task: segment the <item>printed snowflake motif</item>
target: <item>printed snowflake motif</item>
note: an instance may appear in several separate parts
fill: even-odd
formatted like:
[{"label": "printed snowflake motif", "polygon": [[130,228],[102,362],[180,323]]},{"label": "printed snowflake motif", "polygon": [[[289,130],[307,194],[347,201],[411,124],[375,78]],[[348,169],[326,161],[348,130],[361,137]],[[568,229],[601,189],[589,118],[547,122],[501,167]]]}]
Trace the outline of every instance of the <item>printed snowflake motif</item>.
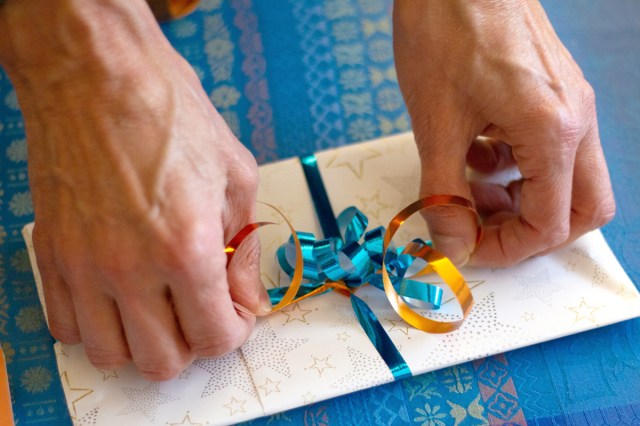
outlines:
[{"label": "printed snowflake motif", "polygon": [[11,260],[11,264],[16,272],[25,273],[31,271],[31,267],[28,252],[26,249],[18,249],[15,253]]},{"label": "printed snowflake motif", "polygon": [[443,377],[442,382],[451,392],[460,394],[469,391],[473,384],[474,376],[465,365],[460,365],[449,368],[442,371]]},{"label": "printed snowflake motif", "polygon": [[377,127],[371,119],[359,118],[349,123],[347,131],[352,141],[358,141],[370,139],[375,136],[377,131]]},{"label": "printed snowflake motif", "polygon": [[40,366],[32,367],[26,370],[22,375],[20,381],[22,388],[29,393],[34,394],[41,393],[49,389],[53,378],[51,371]]},{"label": "printed snowflake motif", "polygon": [[386,88],[379,91],[376,96],[376,103],[379,108],[384,111],[395,111],[400,109],[403,107],[403,103],[401,95],[397,88]]},{"label": "printed snowflake motif", "polygon": [[21,192],[14,194],[9,203],[9,209],[12,214],[17,217],[28,215],[33,213],[33,208],[32,203],[31,196],[30,192]]},{"label": "printed snowflake motif", "polygon": [[365,52],[362,46],[358,44],[340,44],[335,46],[334,51],[335,58],[337,63],[339,67],[348,66],[354,66],[363,65],[364,63]]},{"label": "printed snowflake motif", "polygon": [[4,103],[7,108],[14,111],[19,111],[19,105],[17,97],[15,90],[11,90],[5,97],[4,99]]},{"label": "printed snowflake motif", "polygon": [[330,20],[336,20],[340,18],[352,17],[356,15],[356,11],[353,4],[350,2],[345,2],[342,0],[328,0],[325,4],[324,12],[326,17]]},{"label": "printed snowflake motif", "polygon": [[203,11],[209,12],[220,9],[223,0],[203,0],[199,5],[199,9]]},{"label": "printed snowflake motif", "polygon": [[446,414],[440,411],[440,406],[438,405],[431,406],[430,404],[426,403],[424,409],[418,408],[416,410],[417,414],[421,414],[415,418],[414,417],[414,422],[417,422],[421,424],[421,426],[446,426],[445,422],[442,419],[446,418]]},{"label": "printed snowflake motif", "polygon": [[375,62],[382,63],[390,62],[393,58],[393,51],[391,41],[387,38],[380,38],[370,42],[368,48],[369,58]]},{"label": "printed snowflake motif", "polygon": [[11,364],[15,355],[15,351],[12,346],[10,342],[1,342],[0,345],[4,354],[5,360],[7,364]]},{"label": "printed snowflake motif", "polygon": [[25,139],[18,139],[20,140],[15,140],[10,143],[6,150],[7,158],[13,162],[23,162],[27,160],[27,147]]},{"label": "printed snowflake motif", "polygon": [[40,330],[44,328],[45,324],[44,318],[42,310],[39,306],[29,306],[21,309],[16,316],[15,320],[18,327],[22,332],[26,333],[35,332]]},{"label": "printed snowflake motif", "polygon": [[194,36],[197,31],[197,24],[187,19],[185,19],[174,23],[172,27],[172,31],[175,36],[182,39],[187,38]]},{"label": "printed snowflake motif", "polygon": [[213,395],[229,386],[233,385],[251,396],[257,396],[252,379],[248,371],[244,367],[245,363],[239,350],[236,350],[226,355],[216,358],[202,358],[195,361],[193,365],[202,369],[211,375],[201,394],[202,398]]},{"label": "printed snowflake motif", "polygon": [[351,69],[343,71],[340,75],[339,80],[341,84],[345,90],[356,90],[361,89],[365,87],[368,81],[367,77],[364,71],[359,69]]},{"label": "printed snowflake motif", "polygon": [[237,104],[241,96],[237,89],[231,86],[223,85],[213,90],[210,97],[213,104],[219,109],[226,109],[231,107]]},{"label": "printed snowflake motif", "polygon": [[291,372],[286,357],[296,348],[309,341],[307,338],[301,339],[279,338],[273,330],[267,319],[262,324],[248,341],[243,345],[241,349],[251,371],[256,371],[266,367],[289,378],[291,377]]},{"label": "printed snowflake motif", "polygon": [[335,39],[342,42],[346,42],[354,40],[359,38],[360,34],[360,30],[356,22],[352,21],[339,21],[333,24],[332,33]]}]

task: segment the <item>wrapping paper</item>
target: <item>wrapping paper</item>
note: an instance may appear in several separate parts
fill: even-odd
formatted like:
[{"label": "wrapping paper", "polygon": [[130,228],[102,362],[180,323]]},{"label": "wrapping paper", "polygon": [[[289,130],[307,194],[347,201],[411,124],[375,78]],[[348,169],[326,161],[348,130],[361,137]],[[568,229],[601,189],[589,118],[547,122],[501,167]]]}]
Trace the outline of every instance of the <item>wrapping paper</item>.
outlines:
[{"label": "wrapping paper", "polygon": [[[112,372],[96,369],[87,361],[82,345],[70,346],[56,343],[57,361],[70,413],[76,425],[157,424],[230,424],[270,414],[392,381],[393,376],[358,323],[348,298],[333,291],[295,304],[259,320],[249,340],[239,349],[221,358],[199,359],[175,379],[160,383],[146,382],[132,365]],[[640,297],[599,231],[593,231],[569,246],[542,257],[533,258],[511,268],[463,268],[462,272],[472,290],[475,304],[465,323],[456,331],[446,334],[429,334],[414,329],[402,321],[391,307],[382,292],[370,286],[363,287],[356,294],[368,303],[415,375],[640,316]],[[359,207],[370,219],[369,229],[386,224],[402,208],[417,199],[420,168],[417,152],[410,133],[319,153],[316,157],[335,213],[351,205]],[[259,199],[275,205],[294,225],[297,230],[321,234],[308,188],[298,158],[261,166]],[[261,278],[266,287],[286,286],[290,281],[274,262],[275,249],[289,237],[289,229],[283,224],[259,230],[262,247]],[[402,228],[396,241],[399,246],[416,237],[428,239],[423,222],[417,217]],[[444,305],[437,311],[424,313],[435,319],[454,319],[461,316],[461,311],[445,288]],[[266,208],[258,211],[259,220],[283,222],[274,211]],[[30,240],[31,226],[24,231],[37,281],[40,285]]]}]

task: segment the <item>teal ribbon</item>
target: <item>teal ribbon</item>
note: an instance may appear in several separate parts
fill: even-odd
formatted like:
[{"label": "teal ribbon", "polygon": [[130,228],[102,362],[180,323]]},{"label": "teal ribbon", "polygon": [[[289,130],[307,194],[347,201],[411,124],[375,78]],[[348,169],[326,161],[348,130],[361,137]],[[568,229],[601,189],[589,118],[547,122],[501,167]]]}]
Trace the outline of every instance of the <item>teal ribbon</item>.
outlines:
[{"label": "teal ribbon", "polygon": [[[383,258],[383,238],[386,230],[381,226],[366,232],[369,218],[354,206],[346,209],[335,218],[314,154],[300,159],[314,203],[315,209],[325,237],[318,241],[312,233],[296,232],[301,245],[303,260],[303,276],[306,281],[299,290],[297,296],[303,296],[317,289],[328,281],[342,281],[351,290],[350,297],[353,309],[360,324],[374,346],[391,371],[396,380],[411,376],[411,371],[400,353],[391,340],[376,316],[364,301],[353,294],[357,288],[367,283],[383,291],[384,289],[380,272]],[[439,309],[442,299],[442,289],[432,284],[407,279],[412,267],[423,261],[402,253],[402,248],[390,250],[387,254],[387,267],[392,282],[399,295],[411,299],[412,304],[433,309]],[[295,257],[295,246],[292,238],[277,250],[277,260],[284,272],[291,277],[294,271]],[[272,304],[277,304],[286,292],[286,288],[269,289]],[[417,239],[413,243],[428,245],[424,241]]]}]

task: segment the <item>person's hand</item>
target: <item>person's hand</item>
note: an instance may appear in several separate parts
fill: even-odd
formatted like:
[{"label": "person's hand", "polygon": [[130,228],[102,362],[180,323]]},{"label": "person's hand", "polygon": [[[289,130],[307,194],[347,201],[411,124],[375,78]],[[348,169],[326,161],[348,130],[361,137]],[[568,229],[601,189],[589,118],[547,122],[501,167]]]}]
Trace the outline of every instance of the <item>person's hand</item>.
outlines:
[{"label": "person's hand", "polygon": [[238,141],[211,104],[194,72],[166,41],[143,0],[113,0],[94,2],[69,0],[8,1],[0,17],[1,33],[10,35],[0,46],[0,57],[15,85],[25,120],[29,154],[28,165],[35,214],[34,243],[43,284],[51,332],[56,339],[66,343],[83,342],[90,360],[99,368],[114,369],[132,359],[147,379],[158,380],[172,378],[196,356],[219,356],[241,345],[248,337],[256,319],[235,310],[234,302],[253,312],[264,312],[270,303],[259,278],[257,243],[241,249],[230,270],[226,270],[225,242],[253,219],[258,178],[255,160]]},{"label": "person's hand", "polygon": [[[453,207],[438,207],[424,213],[436,246],[458,264],[506,266],[569,243],[581,235],[608,222],[614,216],[615,206],[607,169],[600,144],[593,91],[569,53],[559,40],[540,5],[534,0],[478,1],[457,0],[439,1],[396,0],[394,7],[394,48],[399,83],[410,114],[422,164],[421,195],[450,194],[472,199],[485,218],[483,239],[475,252],[476,224],[470,212]],[[506,186],[468,183],[465,174],[466,164],[484,173],[492,173],[517,164],[523,178]]]}]

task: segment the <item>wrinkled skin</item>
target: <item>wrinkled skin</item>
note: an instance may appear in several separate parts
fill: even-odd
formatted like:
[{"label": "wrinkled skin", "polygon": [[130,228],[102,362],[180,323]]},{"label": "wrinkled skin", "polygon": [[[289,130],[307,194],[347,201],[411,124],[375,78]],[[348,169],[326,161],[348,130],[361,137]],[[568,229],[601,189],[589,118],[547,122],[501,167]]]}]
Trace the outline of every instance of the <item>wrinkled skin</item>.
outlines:
[{"label": "wrinkled skin", "polygon": [[[436,247],[458,264],[507,266],[569,243],[581,235],[607,223],[614,216],[615,206],[608,173],[599,140],[594,94],[579,68],[558,38],[539,3],[529,0],[483,1],[396,0],[394,10],[394,46],[399,83],[410,114],[422,162],[421,192],[423,196],[434,194],[454,194],[473,200],[485,216],[483,240],[474,252],[476,236],[475,219],[465,210],[453,207],[435,208],[424,213]],[[523,178],[506,186],[468,183],[465,177],[466,164],[484,173],[496,172],[516,164]]]},{"label": "wrinkled skin", "polygon": [[[149,380],[172,378],[196,356],[220,356],[244,343],[254,324],[254,317],[241,312],[264,312],[270,304],[259,280],[257,243],[253,240],[227,272],[223,246],[242,226],[253,221],[258,178],[255,160],[232,134],[203,91],[193,71],[164,38],[143,0],[8,0],[0,11],[0,62],[13,81],[25,119],[29,153],[29,171],[36,221],[34,240],[52,335],[64,343],[84,342],[89,359],[99,368],[112,369],[132,360]],[[506,266],[562,245],[609,221],[615,211],[608,175],[599,142],[593,92],[574,61],[557,38],[538,3],[524,0],[486,1],[396,1],[394,8],[394,43],[399,81],[411,116],[422,161],[422,195],[453,194],[473,199],[485,216],[486,237],[474,252],[475,226],[474,217],[453,207],[430,210],[426,216],[437,247],[459,264]],[[467,164],[487,174],[517,164],[524,178],[505,187],[468,183],[464,175]]]},{"label": "wrinkled skin", "polygon": [[100,7],[76,1],[19,1],[6,3],[0,24],[4,33],[12,34],[11,45],[1,45],[1,57],[16,87],[27,129],[29,174],[35,215],[34,244],[42,278],[51,332],[56,339],[66,343],[84,342],[89,359],[99,368],[117,368],[132,359],[146,377],[154,380],[172,378],[197,356],[219,356],[243,344],[254,325],[255,317],[236,312],[234,302],[255,313],[265,309],[268,299],[259,278],[257,246],[245,247],[227,274],[224,244],[243,226],[253,220],[258,177],[255,159],[236,139],[205,94],[195,73],[167,42],[143,1],[107,1]]}]

